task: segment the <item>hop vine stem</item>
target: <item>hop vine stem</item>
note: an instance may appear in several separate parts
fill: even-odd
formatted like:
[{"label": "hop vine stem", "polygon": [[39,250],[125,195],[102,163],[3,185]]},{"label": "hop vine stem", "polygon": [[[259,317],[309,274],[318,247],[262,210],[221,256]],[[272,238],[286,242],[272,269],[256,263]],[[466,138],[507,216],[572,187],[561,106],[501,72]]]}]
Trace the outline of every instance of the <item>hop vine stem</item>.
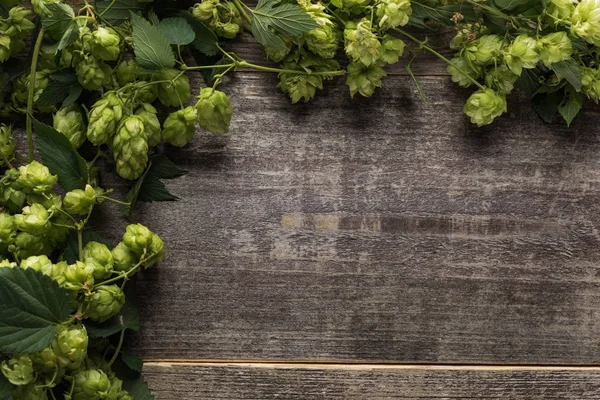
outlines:
[{"label": "hop vine stem", "polygon": [[35,153],[33,135],[33,122],[32,118],[34,97],[35,92],[37,65],[40,51],[44,34],[44,28],[41,26],[33,51],[30,73],[30,78],[28,98],[27,106],[26,127],[28,146],[28,154],[30,161],[34,161]]}]

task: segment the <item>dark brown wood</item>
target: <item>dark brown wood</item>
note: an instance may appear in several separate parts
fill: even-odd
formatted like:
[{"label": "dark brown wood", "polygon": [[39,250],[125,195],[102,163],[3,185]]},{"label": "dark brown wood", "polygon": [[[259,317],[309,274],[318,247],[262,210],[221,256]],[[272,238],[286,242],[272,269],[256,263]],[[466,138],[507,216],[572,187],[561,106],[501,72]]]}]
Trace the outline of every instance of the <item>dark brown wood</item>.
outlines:
[{"label": "dark brown wood", "polygon": [[[599,362],[600,311],[597,306],[600,289],[599,206],[600,142],[596,134],[597,109],[590,107],[569,131],[560,125],[546,126],[534,114],[527,99],[512,97],[508,114],[491,127],[477,130],[461,113],[468,91],[457,90],[445,77],[421,78],[430,103],[422,104],[409,77],[392,76],[372,99],[350,99],[341,79],[331,83],[313,103],[293,105],[275,88],[276,76],[259,73],[239,73],[223,87],[234,103],[235,113],[230,135],[222,138],[201,133],[188,148],[167,150],[190,175],[169,183],[169,188],[183,199],[177,203],[144,205],[136,217],[164,236],[170,253],[164,263],[141,276],[143,328],[132,344],[147,360],[183,358],[334,360],[376,360],[425,363],[590,364]],[[119,221],[110,232],[119,232],[125,222]]]},{"label": "dark brown wood", "polygon": [[328,399],[353,400],[414,399],[453,399],[574,400],[600,399],[600,371],[521,369],[424,368],[420,367],[404,368],[343,367],[269,366],[245,365],[216,366],[206,365],[145,365],[145,375],[159,400],[191,399],[225,399],[229,400],[268,399],[305,400]]}]

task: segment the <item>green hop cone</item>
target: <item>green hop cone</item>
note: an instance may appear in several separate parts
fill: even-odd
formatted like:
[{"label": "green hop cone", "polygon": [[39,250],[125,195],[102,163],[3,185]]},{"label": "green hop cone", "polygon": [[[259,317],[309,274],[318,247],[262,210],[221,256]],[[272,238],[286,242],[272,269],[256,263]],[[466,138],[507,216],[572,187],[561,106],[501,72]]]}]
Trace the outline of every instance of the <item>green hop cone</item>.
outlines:
[{"label": "green hop cone", "polygon": [[541,38],[538,42],[540,57],[545,66],[549,67],[553,64],[562,61],[570,59],[573,52],[573,45],[566,32],[554,32]]},{"label": "green hop cone", "polygon": [[20,6],[10,8],[8,17],[5,21],[3,30],[6,35],[16,39],[24,39],[32,33],[36,25],[32,21],[34,18],[30,10]]},{"label": "green hop cone", "polygon": [[121,87],[136,80],[139,68],[139,66],[135,60],[131,59],[126,61],[121,61],[118,65],[115,72],[116,72],[118,82]]},{"label": "green hop cone", "polygon": [[91,56],[84,56],[79,62],[75,64],[75,69],[80,85],[86,89],[93,91],[97,91],[101,90],[105,83],[107,78],[106,77],[105,71],[102,67],[101,63],[104,63]]},{"label": "green hop cone", "polygon": [[468,43],[464,50],[464,56],[469,64],[474,65],[482,66],[499,57],[503,45],[503,41],[501,37],[497,35],[485,35]]},{"label": "green hop cone", "polygon": [[32,256],[22,260],[21,259],[20,268],[25,269],[30,268],[34,270],[39,271],[48,276],[52,277],[53,275],[54,266],[48,257],[44,255],[38,256]]},{"label": "green hop cone", "polygon": [[370,23],[366,20],[362,20],[357,24],[353,22],[346,23],[344,32],[345,48],[346,53],[353,62],[361,62],[364,66],[368,67],[377,63],[381,55],[381,44],[376,35],[372,30]]},{"label": "green hop cone", "polygon": [[382,83],[381,79],[387,75],[381,67],[377,65],[372,65],[366,68],[363,63],[355,62],[349,64],[347,68],[348,75],[346,83],[349,87],[352,99],[357,92],[364,97],[369,97],[373,95],[376,88],[381,87]]},{"label": "green hop cone", "polygon": [[462,87],[469,87],[473,84],[473,80],[477,80],[480,76],[482,71],[482,68],[475,64],[469,63],[466,59],[457,57],[451,60],[452,64],[448,66],[448,71],[451,75],[452,81],[456,83]]},{"label": "green hop cone", "polygon": [[59,2],[62,2],[59,0],[31,0],[31,3],[33,7],[36,14],[43,17],[47,17],[53,15],[47,7],[47,5]]},{"label": "green hop cone", "polygon": [[16,225],[13,216],[5,212],[0,213],[0,253],[4,253],[8,248],[8,247],[14,243],[16,235]]},{"label": "green hop cone", "polygon": [[377,22],[378,26],[386,30],[406,25],[409,21],[412,14],[412,10],[410,0],[378,0],[376,3],[376,8]]},{"label": "green hop cone", "polygon": [[81,107],[74,103],[66,107],[61,108],[53,117],[53,127],[58,131],[64,134],[75,148],[79,148],[86,140],[86,131]]},{"label": "green hop cone", "polygon": [[52,175],[47,167],[36,161],[32,161],[30,164],[19,167],[19,171],[20,175],[17,182],[22,186],[24,193],[37,193],[41,194],[50,192],[55,184],[57,183],[58,179],[56,175]]},{"label": "green hop cone", "polygon": [[570,19],[573,12],[575,8],[575,4],[573,0],[547,0],[547,4],[545,12],[547,17],[546,19],[549,24],[558,25],[562,22]]},{"label": "green hop cone", "polygon": [[217,35],[229,39],[235,38],[241,30],[242,25],[242,21],[240,13],[236,5],[229,1],[223,1],[218,8],[218,14],[217,18],[212,20],[210,24]]},{"label": "green hop cone", "polygon": [[28,258],[28,257],[36,255],[44,255],[49,256],[52,252],[53,248],[50,242],[45,237],[36,236],[26,232],[19,232],[16,236],[13,244],[9,246],[9,250],[20,259]]},{"label": "green hop cone", "polygon": [[[285,93],[289,95],[293,104],[303,99],[305,103],[313,98],[316,94],[317,89],[322,89],[324,80],[330,79],[334,76],[326,73],[336,71],[339,67],[337,61],[333,59],[325,60],[319,57],[310,55],[305,55],[298,62],[295,54],[291,54],[282,65],[283,68],[289,70],[299,70],[298,74],[290,72],[284,72],[279,74],[279,82],[278,87]],[[306,74],[307,71],[320,73],[319,75],[315,74]]]},{"label": "green hop cone", "polygon": [[114,262],[110,249],[105,245],[101,243],[91,241],[86,244],[82,252],[82,258],[86,264],[94,265],[94,271],[93,276],[95,281],[99,282],[109,278],[113,270]]},{"label": "green hop cone", "polygon": [[18,230],[38,236],[42,235],[50,229],[51,225],[49,221],[50,215],[46,209],[41,205],[37,203],[24,207],[21,214],[14,215],[16,225]]},{"label": "green hop cone", "polygon": [[359,14],[363,12],[364,12],[364,8],[370,4],[372,0],[342,0],[343,8],[355,14]]},{"label": "green hop cone", "polygon": [[30,356],[33,362],[34,369],[38,372],[42,374],[50,374],[59,369],[57,357],[54,351],[51,346],[50,346],[40,352],[32,354]]},{"label": "green hop cone", "polygon": [[497,67],[493,67],[485,73],[485,83],[487,87],[491,88],[500,93],[507,94],[511,93],[514,89],[514,85],[520,76],[515,74],[505,65],[500,65]]},{"label": "green hop cone", "polygon": [[600,71],[592,68],[583,67],[579,69],[581,69],[582,79],[582,92],[590,99],[597,103],[600,99]]},{"label": "green hop cone", "polygon": [[[11,96],[15,107],[20,108],[25,108],[28,101],[29,89],[31,82],[31,73],[25,73],[21,75],[14,81],[13,92]],[[43,92],[50,82],[49,76],[52,71],[48,70],[38,70],[35,75],[34,105],[39,98],[42,92]],[[43,107],[36,107],[42,111],[48,111],[48,109]]]},{"label": "green hop cone", "polygon": [[334,58],[339,47],[338,40],[339,32],[337,31],[335,26],[329,25],[325,25],[314,29],[304,35],[305,42],[309,50],[313,53],[323,58],[327,59]]},{"label": "green hop cone", "polygon": [[406,45],[402,40],[393,37],[389,35],[384,35],[382,42],[381,61],[387,64],[396,64],[399,60],[399,58],[403,55]]},{"label": "green hop cone", "polygon": [[191,11],[193,16],[197,19],[205,23],[209,23],[218,18],[218,11],[217,7],[221,2],[218,0],[202,0],[202,1],[194,5]]},{"label": "green hop cone", "polygon": [[146,134],[148,138],[148,143],[149,147],[153,147],[157,146],[160,142],[161,138],[161,129],[160,122],[157,116],[157,112],[156,108],[151,105],[147,103],[143,103],[134,114],[142,118],[144,125],[144,129]]},{"label": "green hop cone", "polygon": [[11,384],[18,386],[23,386],[33,382],[35,378],[34,375],[33,363],[31,359],[28,355],[19,355],[3,362],[0,367],[2,373]]},{"label": "green hop cone", "polygon": [[199,127],[215,134],[224,134],[228,132],[232,116],[232,106],[226,94],[220,91],[209,88],[203,88],[198,97],[198,101],[195,106],[197,114]]},{"label": "green hop cone", "polygon": [[505,63],[515,74],[520,76],[523,68],[530,69],[535,68],[537,64],[540,60],[540,56],[537,51],[537,42],[534,38],[524,34],[522,34],[516,38],[508,47],[504,54]]},{"label": "green hop cone", "polygon": [[57,363],[60,368],[67,368],[71,370],[78,370],[87,357],[88,343],[89,341],[87,331],[83,324],[66,326],[62,325],[58,325],[57,333],[51,344],[51,347],[57,358]]},{"label": "green hop cone", "polygon": [[0,262],[0,268],[13,268],[17,267],[17,264],[6,259],[5,259],[1,261]]},{"label": "green hop cone", "polygon": [[484,90],[480,90],[476,92],[468,99],[464,108],[465,114],[471,118],[471,122],[478,125],[479,127],[491,124],[493,120],[507,111],[507,104],[505,96],[497,94],[494,90],[487,88]]},{"label": "green hop cone", "polygon": [[96,290],[88,299],[89,303],[85,315],[91,319],[98,322],[104,322],[120,312],[121,309],[125,303],[125,295],[119,286],[115,285],[109,285],[107,286],[99,286]]},{"label": "green hop cone", "polygon": [[97,369],[92,369],[88,370],[81,370],[74,375],[73,386],[72,400],[103,400],[107,399],[111,390],[111,383],[109,378],[104,371]]},{"label": "green hop cone", "polygon": [[119,57],[121,40],[114,30],[100,27],[92,33],[92,54],[96,57],[106,61],[115,61]]},{"label": "green hop cone", "polygon": [[155,263],[163,261],[166,255],[164,243],[162,239],[158,235],[154,234],[153,235],[149,249],[149,256],[144,264],[144,268],[148,268],[155,264]]},{"label": "green hop cone", "polygon": [[588,42],[596,46],[600,46],[600,0],[582,0],[576,7],[571,16],[571,33],[574,35],[584,39]]},{"label": "green hop cone", "polygon": [[77,261],[73,264],[65,266],[63,273],[64,277],[64,287],[68,290],[77,292],[85,288],[91,288],[94,284],[94,275],[95,269],[94,265],[79,261]]},{"label": "green hop cone", "polygon": [[175,69],[167,69],[158,74],[154,78],[157,80],[168,80],[173,82],[165,82],[158,84],[152,86],[160,102],[167,107],[175,107],[187,103],[191,99],[190,84],[188,77],[186,75]]},{"label": "green hop cone", "polygon": [[77,189],[67,193],[64,198],[63,201],[64,210],[70,214],[75,215],[80,215],[84,216],[88,215],[92,208],[96,202],[97,194],[94,188],[89,184],[85,186],[85,190]]},{"label": "green hop cone", "polygon": [[0,167],[5,165],[14,159],[14,152],[16,143],[12,135],[12,126],[3,124],[0,124]]},{"label": "green hop cone", "polygon": [[139,224],[131,224],[126,227],[126,231],[123,236],[123,240],[122,243],[131,251],[139,257],[143,255],[148,253],[154,234],[145,225]]},{"label": "green hop cone", "polygon": [[196,122],[197,116],[196,109],[193,107],[189,106],[182,110],[179,110],[168,115],[163,124],[162,137],[163,141],[177,147],[184,147],[193,137],[196,130]]},{"label": "green hop cone", "polygon": [[5,61],[9,59],[11,56],[11,38],[1,32],[0,33],[0,63]]},{"label": "green hop cone", "polygon": [[146,167],[148,160],[148,140],[142,117],[136,115],[127,118],[122,122],[113,140],[112,147],[116,163],[116,168],[118,175],[125,179],[134,180],[140,177],[143,173]]},{"label": "green hop cone", "polygon": [[139,261],[139,256],[122,242],[120,242],[113,248],[111,252],[114,262],[114,270],[121,272],[126,272],[132,269]]},{"label": "green hop cone", "polygon": [[112,92],[108,92],[99,100],[94,104],[90,113],[87,134],[87,139],[97,147],[110,141],[116,133],[117,127],[123,116],[123,105],[120,99]]}]

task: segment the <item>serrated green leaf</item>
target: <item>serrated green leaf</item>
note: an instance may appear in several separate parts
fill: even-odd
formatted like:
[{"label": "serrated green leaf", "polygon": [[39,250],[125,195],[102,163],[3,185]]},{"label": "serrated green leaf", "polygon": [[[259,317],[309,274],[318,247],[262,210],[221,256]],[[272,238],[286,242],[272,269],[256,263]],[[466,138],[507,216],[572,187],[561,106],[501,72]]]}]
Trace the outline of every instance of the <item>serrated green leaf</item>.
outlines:
[{"label": "serrated green leaf", "polygon": [[540,78],[539,71],[535,69],[523,69],[523,71],[516,83],[516,87],[524,92],[531,97],[535,95],[538,91],[542,85]]},{"label": "serrated green leaf", "polygon": [[[77,231],[71,230],[67,237],[66,246],[64,251],[63,256],[65,260],[69,264],[75,263],[78,259],[78,236]],[[82,233],[82,245],[85,246],[89,242],[97,242],[105,244],[109,249],[112,249],[112,243],[101,236],[97,232],[87,226]]]},{"label": "serrated green leaf", "polygon": [[571,59],[552,64],[551,68],[556,74],[560,79],[564,79],[568,81],[578,93],[581,89],[582,81],[582,76],[581,72],[576,61]]},{"label": "serrated green leaf", "polygon": [[[77,94],[81,94],[83,89],[78,82],[77,75],[72,71],[65,71],[50,75],[52,80],[40,95],[35,104],[39,106],[49,106],[56,105],[60,103],[73,93]],[[73,101],[77,100],[78,96]]]},{"label": "serrated green leaf", "polygon": [[155,26],[151,25],[148,21],[135,14],[131,13],[133,28],[134,51],[138,64],[143,68],[151,70],[159,70],[171,68],[175,65],[175,59],[169,41],[162,31]]},{"label": "serrated green leaf", "polygon": [[0,374],[0,399],[4,399],[11,395],[15,387],[5,378],[3,374]]},{"label": "serrated green leaf", "polygon": [[88,180],[88,167],[86,162],[75,149],[68,139],[64,135],[53,128],[38,121],[32,115],[34,129],[36,136],[36,140],[37,148],[43,162],[53,174],[57,174],[59,184],[67,191],[84,187]]},{"label": "serrated green leaf", "polygon": [[552,123],[557,112],[561,99],[558,93],[554,92],[555,93],[546,93],[537,95],[532,98],[532,104],[534,109],[542,120],[547,123]]},{"label": "serrated green leaf", "polygon": [[179,169],[173,162],[163,155],[157,155],[150,158],[148,167],[145,172],[128,193],[127,197],[130,204],[128,211],[130,217],[137,201],[149,202],[164,201],[174,201],[179,199],[170,193],[166,188],[161,179],[173,179],[184,175],[188,172]]},{"label": "serrated green leaf", "polygon": [[[130,18],[130,12],[138,12],[144,10],[147,4],[141,3],[136,0],[97,0],[96,3],[97,10],[102,13],[102,17],[112,24],[115,25],[120,25]],[[106,9],[110,6],[110,9]]]},{"label": "serrated green leaf", "polygon": [[41,17],[42,25],[47,33],[55,40],[60,40],[71,25],[75,16],[73,9],[68,5],[64,3],[53,3],[45,5],[49,11],[49,15],[43,16]]},{"label": "serrated green leaf", "polygon": [[131,370],[142,373],[143,363],[141,358],[136,355],[127,348],[124,348],[121,354],[121,359]]},{"label": "serrated green leaf", "polygon": [[67,107],[77,101],[81,95],[83,91],[83,87],[78,83],[79,84],[72,85],[69,89],[69,93],[65,99],[63,101],[61,107]]},{"label": "serrated green leaf", "polygon": [[181,11],[178,15],[186,20],[191,26],[195,33],[195,38],[192,44],[198,51],[208,56],[213,56],[219,53],[218,38],[214,32],[188,12]]},{"label": "serrated green leaf", "polygon": [[140,316],[137,301],[137,296],[134,281],[129,281],[124,291],[126,299],[126,303],[118,314],[107,321],[101,323],[97,323],[92,321],[86,320],[85,324],[89,336],[93,338],[103,338],[111,336],[119,332],[123,329],[128,329],[137,332],[140,328]]},{"label": "serrated green leaf", "polygon": [[565,98],[563,102],[558,107],[558,111],[563,118],[567,124],[567,126],[570,126],[575,118],[580,112],[582,108],[584,101],[584,94],[577,92],[570,86],[565,92]]},{"label": "serrated green leaf", "polygon": [[123,388],[136,400],[153,400],[154,396],[150,390],[146,382],[141,375],[134,379],[123,379]]},{"label": "serrated green leaf", "polygon": [[196,36],[194,31],[188,22],[184,18],[176,17],[163,19],[159,24],[158,27],[167,38],[172,45],[187,45],[193,42]]},{"label": "serrated green leaf", "polygon": [[284,50],[287,48],[283,41],[273,30],[282,35],[296,37],[308,32],[313,29],[319,26],[309,15],[305,10],[296,5],[288,3],[281,3],[280,0],[260,0],[256,8],[252,12],[253,16],[252,27],[252,33],[256,40],[265,47],[270,48]]},{"label": "serrated green leaf", "polygon": [[66,290],[62,288],[52,279],[40,272],[32,269],[10,268],[0,268],[0,350],[6,354],[29,353],[40,351],[47,347],[54,337],[56,330],[56,325],[65,321],[71,312],[70,297]]}]

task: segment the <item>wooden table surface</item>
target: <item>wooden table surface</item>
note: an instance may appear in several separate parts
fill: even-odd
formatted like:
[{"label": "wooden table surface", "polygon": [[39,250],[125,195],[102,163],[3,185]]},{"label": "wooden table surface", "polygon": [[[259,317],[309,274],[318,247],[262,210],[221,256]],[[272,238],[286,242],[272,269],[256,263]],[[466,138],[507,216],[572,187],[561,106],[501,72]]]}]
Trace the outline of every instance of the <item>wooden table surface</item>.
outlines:
[{"label": "wooden table surface", "polygon": [[[292,105],[278,89],[276,75],[260,72],[238,72],[222,86],[235,105],[230,135],[221,138],[201,132],[188,148],[167,151],[189,174],[168,184],[181,199],[178,203],[145,204],[136,217],[163,236],[168,246],[167,260],[139,277],[143,327],[130,343],[144,357],[146,378],[159,399],[600,399],[600,149],[598,108],[591,104],[571,128],[541,123],[525,97],[511,96],[508,113],[492,126],[480,130],[469,124],[461,109],[470,92],[453,86],[440,62],[422,56],[414,67],[429,101],[421,102],[414,84],[401,67],[394,68],[375,97],[350,99],[342,78],[332,82],[312,103]],[[241,40],[239,53],[260,60],[258,48]],[[116,240],[126,222],[120,219],[108,236]]]}]

